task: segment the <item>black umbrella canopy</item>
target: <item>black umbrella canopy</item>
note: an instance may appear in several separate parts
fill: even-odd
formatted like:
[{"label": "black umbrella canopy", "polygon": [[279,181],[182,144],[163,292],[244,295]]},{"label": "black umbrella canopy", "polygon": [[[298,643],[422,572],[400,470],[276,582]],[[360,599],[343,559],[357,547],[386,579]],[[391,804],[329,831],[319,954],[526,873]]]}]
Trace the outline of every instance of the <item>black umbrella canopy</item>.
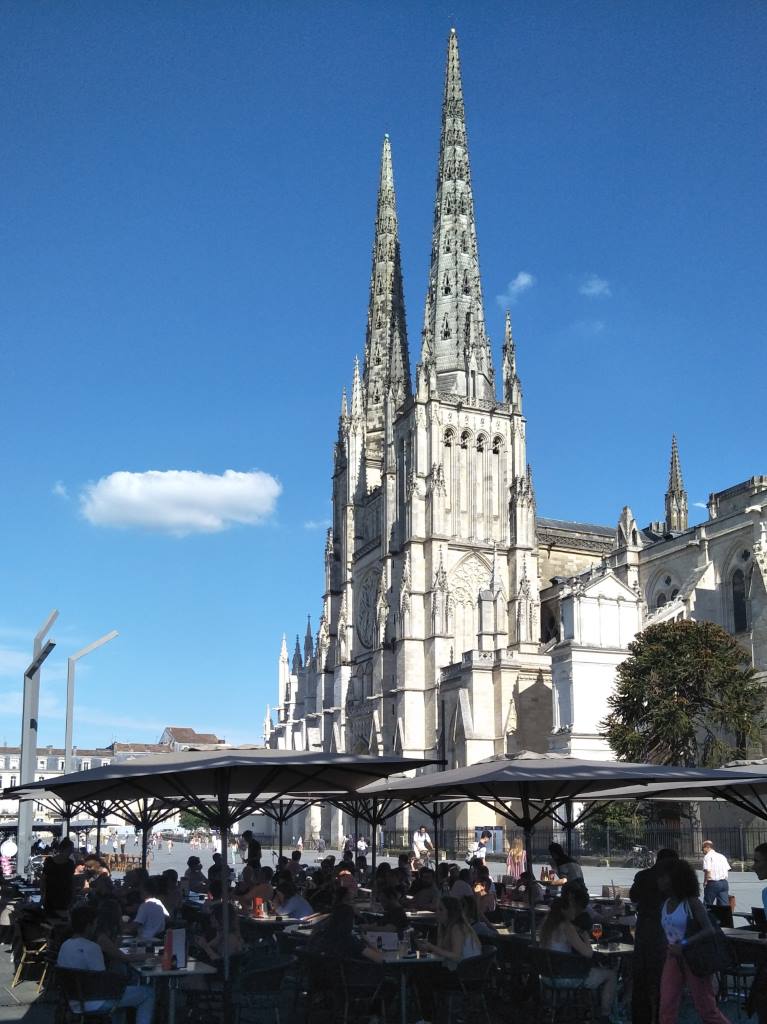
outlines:
[{"label": "black umbrella canopy", "polygon": [[567,801],[584,799],[590,792],[610,790],[617,794],[621,789],[663,783],[668,786],[695,782],[710,783],[735,774],[716,769],[637,764],[625,762],[588,760],[524,751],[519,753],[498,755],[465,767],[420,775],[411,779],[390,779],[369,785],[360,791],[362,795],[386,799],[415,800],[475,800],[509,818],[526,830],[531,828]]},{"label": "black umbrella canopy", "polygon": [[[68,801],[162,799],[180,798],[202,812],[213,822],[213,804],[216,817],[227,818],[230,823],[244,816],[266,796],[273,800],[287,794],[340,795],[353,793],[361,787],[395,772],[409,771],[431,765],[434,761],[393,756],[354,755],[345,753],[305,752],[256,748],[229,748],[203,751],[192,750],[174,753],[138,757],[24,786],[24,793],[46,790]],[[5,790],[6,799],[17,797],[22,787]]]}]

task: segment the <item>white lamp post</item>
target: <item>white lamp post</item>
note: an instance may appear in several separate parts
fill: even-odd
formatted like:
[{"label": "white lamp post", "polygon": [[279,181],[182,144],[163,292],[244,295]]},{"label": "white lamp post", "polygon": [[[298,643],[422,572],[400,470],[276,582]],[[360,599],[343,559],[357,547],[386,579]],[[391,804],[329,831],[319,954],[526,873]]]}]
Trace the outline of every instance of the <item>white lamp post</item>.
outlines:
[{"label": "white lamp post", "polygon": [[[23,684],[23,703],[20,760],[20,784],[24,785],[35,781],[34,775],[36,766],[38,731],[40,667],[56,645],[53,641],[42,643],[58,617],[58,610],[54,609],[34,637],[32,661],[24,673]],[[19,801],[17,844],[17,871],[23,873],[30,855],[32,840],[32,828],[34,812],[34,800]]]},{"label": "white lamp post", "polygon": [[78,651],[67,659],[67,691],[65,737],[65,773],[72,772],[73,709],[74,705],[74,693],[75,671],[76,662],[94,650],[118,636],[118,631],[113,630]]}]

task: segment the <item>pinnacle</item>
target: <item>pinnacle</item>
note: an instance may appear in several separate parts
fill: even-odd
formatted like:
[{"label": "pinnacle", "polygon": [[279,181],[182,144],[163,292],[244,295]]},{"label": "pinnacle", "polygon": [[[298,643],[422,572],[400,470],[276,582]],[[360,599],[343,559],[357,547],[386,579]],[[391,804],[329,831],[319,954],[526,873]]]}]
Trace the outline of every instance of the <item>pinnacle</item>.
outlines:
[{"label": "pinnacle", "polygon": [[684,490],[677,439],[675,433],[672,437],[672,442],[669,473],[669,493],[680,492]]}]

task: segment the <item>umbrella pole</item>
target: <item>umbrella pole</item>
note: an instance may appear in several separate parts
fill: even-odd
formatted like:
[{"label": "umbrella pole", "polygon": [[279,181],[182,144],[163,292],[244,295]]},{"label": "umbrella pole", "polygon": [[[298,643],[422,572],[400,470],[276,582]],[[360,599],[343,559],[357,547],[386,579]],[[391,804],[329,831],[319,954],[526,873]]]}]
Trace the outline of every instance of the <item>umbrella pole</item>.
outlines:
[{"label": "umbrella pole", "polygon": [[147,828],[146,821],[142,821],[142,856],[141,860],[142,868],[146,870],[147,858],[147,853],[149,837],[149,829]]},{"label": "umbrella pole", "polygon": [[434,841],[434,852],[435,868],[439,861],[439,836],[438,832],[439,826],[439,814],[437,809],[437,805],[433,802],[431,815],[432,821]]},{"label": "umbrella pole", "polygon": [[283,801],[279,800],[278,821],[278,827],[279,831],[278,836],[278,848],[279,858],[282,858],[283,854],[283,836],[284,810]]},{"label": "umbrella pole", "polygon": [[528,885],[528,900],[531,920],[530,925],[532,942],[535,943],[536,939],[536,913],[535,886],[534,882],[535,876],[532,857],[533,853],[532,848],[532,830],[527,822],[524,833],[527,868],[530,873],[533,883]]},{"label": "umbrella pole", "polygon": [[379,827],[378,808],[378,802],[374,796],[372,803],[371,826],[372,833],[371,838],[371,870],[372,876],[374,879],[377,863],[377,851]]},{"label": "umbrella pole", "polygon": [[99,801],[97,803],[96,826],[96,841],[95,852],[97,856],[100,856],[101,848],[101,830],[102,822],[103,802]]},{"label": "umbrella pole", "polygon": [[565,822],[566,838],[566,852],[569,858],[572,856],[573,839],[573,809],[572,800],[565,801],[565,812],[566,818]]}]

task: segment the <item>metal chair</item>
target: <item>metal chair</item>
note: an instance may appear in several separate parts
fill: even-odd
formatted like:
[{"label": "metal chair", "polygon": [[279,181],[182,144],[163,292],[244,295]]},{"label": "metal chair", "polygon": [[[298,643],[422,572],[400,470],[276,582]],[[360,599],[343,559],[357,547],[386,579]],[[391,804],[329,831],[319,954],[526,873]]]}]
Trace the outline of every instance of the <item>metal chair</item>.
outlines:
[{"label": "metal chair", "polygon": [[537,972],[539,981],[538,994],[540,1006],[550,1024],[560,1024],[565,1021],[577,1024],[595,1017],[593,992],[585,987],[585,980],[591,965],[587,958],[573,954],[556,952],[539,947],[531,947],[529,951],[530,961]]},{"label": "metal chair", "polygon": [[382,964],[363,959],[340,960],[343,995],[343,1024],[348,1024],[352,1021],[361,1020],[367,1022],[375,1012],[385,1024],[386,1020],[386,994],[387,978]]},{"label": "metal chair", "polygon": [[[736,1019],[741,1020],[743,1003],[747,1000],[757,972],[757,968],[753,958],[753,952],[749,952],[743,943],[735,942],[730,943],[736,958],[735,967],[719,972],[720,986],[720,999],[725,1000],[729,998],[730,987],[736,1003]],[[719,908],[724,910],[729,908]]]},{"label": "metal chair", "polygon": [[242,966],[233,998],[236,1021],[254,1019],[262,1022],[264,1012],[272,1013],[274,1024],[280,1024],[280,1007],[284,978],[297,962],[296,956],[274,956],[256,965]]},{"label": "metal chair", "polygon": [[483,953],[458,962],[455,969],[446,972],[440,979],[439,988],[436,994],[440,1000],[446,1002],[447,1014],[446,1024],[452,1024],[455,1012],[460,1012],[463,1019],[471,1019],[479,1009],[486,1024],[492,1024],[486,999],[490,974],[496,963],[496,949],[492,947],[483,947]]},{"label": "metal chair", "polygon": [[14,922],[17,930],[14,944],[18,950],[17,968],[11,985],[12,989],[20,983],[25,969],[32,966],[42,966],[43,970],[38,983],[38,993],[41,988],[45,979],[47,965],[46,958],[46,952],[48,944],[48,936],[40,934],[39,923],[20,917]]},{"label": "metal chair", "polygon": [[[61,998],[60,1007],[66,1024],[105,1024],[112,1019],[112,1015],[126,988],[127,978],[114,972],[102,971],[87,971],[56,967],[55,973],[56,985]],[[91,1011],[86,1008],[88,1002],[104,1002],[110,1004],[106,1008]]]}]

